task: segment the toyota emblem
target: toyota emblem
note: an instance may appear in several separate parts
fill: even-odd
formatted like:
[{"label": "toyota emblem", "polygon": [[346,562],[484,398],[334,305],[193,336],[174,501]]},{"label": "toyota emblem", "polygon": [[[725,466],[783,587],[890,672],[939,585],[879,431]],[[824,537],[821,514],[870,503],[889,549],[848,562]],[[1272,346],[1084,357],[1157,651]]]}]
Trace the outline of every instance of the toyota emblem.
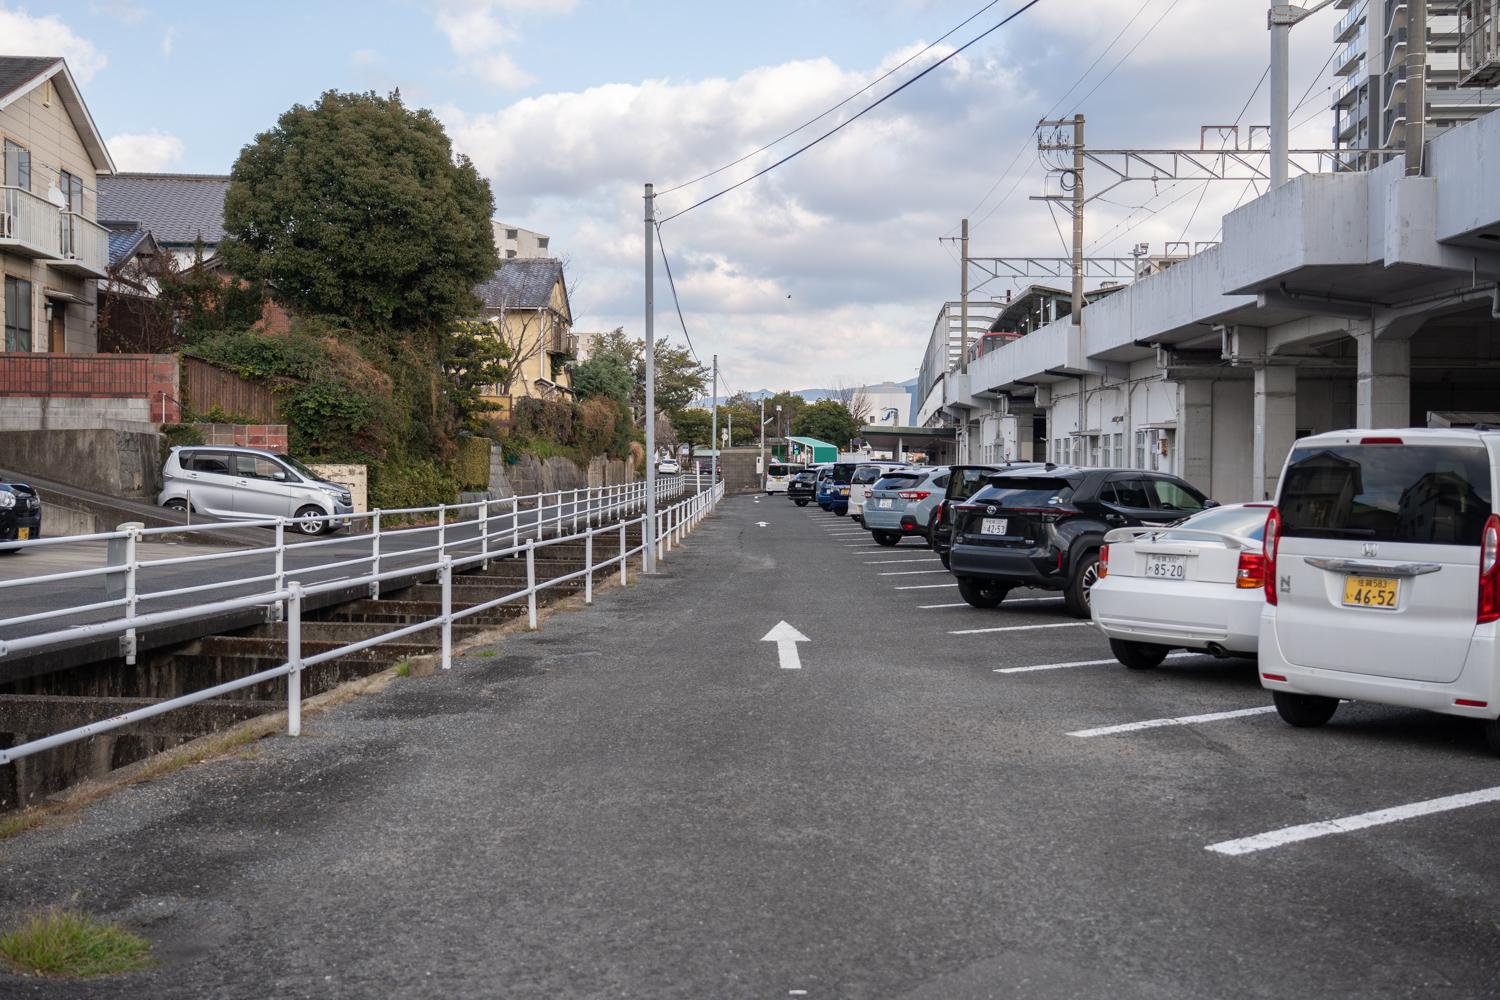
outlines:
[{"label": "toyota emblem", "polygon": [[997,507],[991,505],[986,507],[986,514],[992,515],[997,513]]}]

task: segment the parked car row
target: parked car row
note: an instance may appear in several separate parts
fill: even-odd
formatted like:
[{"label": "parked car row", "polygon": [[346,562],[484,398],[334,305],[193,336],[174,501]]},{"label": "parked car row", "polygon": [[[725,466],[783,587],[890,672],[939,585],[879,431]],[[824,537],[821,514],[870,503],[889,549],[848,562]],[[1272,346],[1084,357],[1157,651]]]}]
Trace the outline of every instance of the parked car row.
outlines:
[{"label": "parked car row", "polygon": [[[1301,727],[1322,725],[1345,699],[1416,708],[1480,720],[1492,749],[1500,753],[1500,515],[1493,503],[1500,486],[1500,432],[1481,429],[1344,430],[1300,439],[1285,461],[1275,501],[1220,505],[1188,482],[1167,473],[1020,463],[1004,466],[911,467],[877,463],[829,464],[794,474],[787,494],[802,507],[812,500],[833,514],[858,509],[874,543],[887,547],[917,537],[940,554],[968,605],[997,608],[1016,587],[1058,592],[1071,615],[1091,619],[1123,666],[1152,669],[1177,649],[1256,659],[1259,678],[1285,722]],[[849,495],[857,486],[864,493],[856,509]]]}]

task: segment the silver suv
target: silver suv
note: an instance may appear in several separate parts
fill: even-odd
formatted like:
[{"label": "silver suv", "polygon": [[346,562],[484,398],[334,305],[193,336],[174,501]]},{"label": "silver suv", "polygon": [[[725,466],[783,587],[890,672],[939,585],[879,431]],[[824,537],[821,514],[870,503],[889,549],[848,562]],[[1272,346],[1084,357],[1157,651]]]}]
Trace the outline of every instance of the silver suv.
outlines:
[{"label": "silver suv", "polygon": [[302,534],[317,535],[348,526],[348,518],[339,516],[354,513],[349,486],[323,481],[315,473],[289,456],[251,448],[207,446],[185,446],[173,448],[164,468],[164,487],[157,499],[159,505],[184,512],[189,510],[227,519],[291,518]]}]

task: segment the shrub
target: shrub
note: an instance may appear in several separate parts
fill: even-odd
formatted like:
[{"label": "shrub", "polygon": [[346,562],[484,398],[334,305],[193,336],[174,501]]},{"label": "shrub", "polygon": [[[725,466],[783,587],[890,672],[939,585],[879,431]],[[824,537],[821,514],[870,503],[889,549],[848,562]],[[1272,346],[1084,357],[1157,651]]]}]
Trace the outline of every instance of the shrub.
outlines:
[{"label": "shrub", "polygon": [[370,465],[370,504],[371,508],[388,509],[434,506],[438,504],[455,502],[459,489],[458,481],[435,460],[394,460]]},{"label": "shrub", "polygon": [[460,485],[465,488],[484,489],[488,487],[490,472],[490,458],[491,440],[483,437],[467,437],[459,441],[455,472]]}]

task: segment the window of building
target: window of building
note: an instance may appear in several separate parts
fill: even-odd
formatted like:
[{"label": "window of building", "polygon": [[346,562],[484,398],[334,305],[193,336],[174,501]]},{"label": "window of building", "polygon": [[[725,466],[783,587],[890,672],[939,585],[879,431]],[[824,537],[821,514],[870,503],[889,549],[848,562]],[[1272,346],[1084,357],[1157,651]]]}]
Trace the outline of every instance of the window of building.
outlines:
[{"label": "window of building", "polygon": [[518,237],[518,230],[513,228],[505,229],[505,238],[509,240],[516,240]]},{"label": "window of building", "polygon": [[66,199],[67,211],[81,214],[83,210],[83,179],[66,171],[60,171],[59,180],[59,185]]},{"label": "window of building", "polygon": [[27,148],[7,139],[3,147],[3,185],[30,191],[30,153]]},{"label": "window of building", "polygon": [[517,257],[517,251],[513,249],[507,249],[505,252],[506,259],[513,259]]},{"label": "window of building", "polygon": [[548,249],[550,240],[550,237],[539,237],[537,240],[537,245],[539,249],[544,250]]},{"label": "window of building", "polygon": [[1139,469],[1150,469],[1149,458],[1149,450],[1154,436],[1153,432],[1139,429],[1136,433],[1136,452],[1133,467]]},{"label": "window of building", "polygon": [[8,352],[30,352],[32,348],[32,282],[13,277],[6,277],[4,288],[4,350]]}]

